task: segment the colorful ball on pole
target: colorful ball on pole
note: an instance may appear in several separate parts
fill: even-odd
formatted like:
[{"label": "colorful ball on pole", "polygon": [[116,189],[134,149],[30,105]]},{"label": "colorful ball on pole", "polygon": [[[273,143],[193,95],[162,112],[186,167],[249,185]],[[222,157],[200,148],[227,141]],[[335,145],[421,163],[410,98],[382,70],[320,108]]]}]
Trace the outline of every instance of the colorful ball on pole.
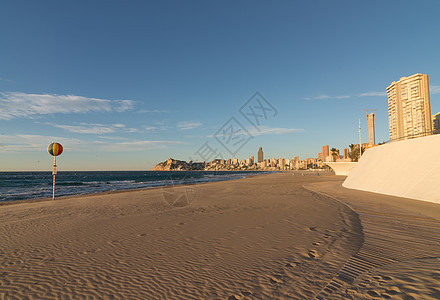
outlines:
[{"label": "colorful ball on pole", "polygon": [[63,152],[63,148],[61,144],[57,143],[52,143],[47,147],[47,151],[50,155],[55,156],[57,156],[61,154]]}]

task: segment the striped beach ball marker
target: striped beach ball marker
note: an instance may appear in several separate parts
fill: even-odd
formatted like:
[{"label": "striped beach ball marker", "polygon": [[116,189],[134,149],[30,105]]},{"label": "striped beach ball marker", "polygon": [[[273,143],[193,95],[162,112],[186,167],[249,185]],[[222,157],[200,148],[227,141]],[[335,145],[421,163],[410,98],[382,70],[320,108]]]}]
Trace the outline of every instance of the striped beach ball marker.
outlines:
[{"label": "striped beach ball marker", "polygon": [[57,143],[52,143],[47,147],[47,151],[50,155],[55,156],[57,156],[61,154],[63,152],[63,148],[61,144]]}]

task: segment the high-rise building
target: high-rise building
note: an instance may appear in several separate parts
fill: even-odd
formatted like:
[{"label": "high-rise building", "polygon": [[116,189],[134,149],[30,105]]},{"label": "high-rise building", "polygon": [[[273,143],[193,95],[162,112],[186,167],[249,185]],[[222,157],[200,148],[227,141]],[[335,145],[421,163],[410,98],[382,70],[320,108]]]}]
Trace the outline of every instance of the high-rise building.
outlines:
[{"label": "high-rise building", "polygon": [[343,151],[343,159],[348,159],[349,157],[349,149],[348,148],[344,148]]},{"label": "high-rise building", "polygon": [[258,162],[262,162],[264,159],[262,147],[260,147],[258,151]]},{"label": "high-rise building", "polygon": [[322,155],[324,162],[327,156],[328,157],[330,155],[329,152],[329,145],[326,145],[322,147]]},{"label": "high-rise building", "polygon": [[415,137],[423,136],[431,134],[432,129],[430,96],[429,89],[429,79],[427,74],[417,74],[407,77],[402,77],[398,82],[393,82],[387,87],[388,103],[389,128],[390,140],[393,141]]},{"label": "high-rise building", "polygon": [[279,158],[279,164],[280,170],[284,170],[285,168],[285,160],[281,158]]},{"label": "high-rise building", "polygon": [[440,112],[432,116],[432,129],[434,134],[440,134]]},{"label": "high-rise building", "polygon": [[376,144],[375,137],[375,114],[373,113],[369,113],[371,114],[367,114],[368,128],[368,134],[369,142],[369,146],[373,146]]},{"label": "high-rise building", "polygon": [[322,161],[323,161],[322,152],[318,153],[318,159]]}]

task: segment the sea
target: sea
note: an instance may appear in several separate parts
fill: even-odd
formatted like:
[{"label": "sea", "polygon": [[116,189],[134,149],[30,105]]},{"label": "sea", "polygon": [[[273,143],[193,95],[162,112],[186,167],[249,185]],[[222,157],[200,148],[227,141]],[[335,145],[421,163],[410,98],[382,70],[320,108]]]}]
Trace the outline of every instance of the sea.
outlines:
[{"label": "sea", "polygon": [[[56,174],[55,197],[90,194],[111,191],[142,189],[173,185],[201,183],[239,179],[258,174],[271,173],[266,171],[159,171],[79,171],[63,171]],[[52,186],[53,178],[51,172],[0,172],[0,202],[52,197]]]}]

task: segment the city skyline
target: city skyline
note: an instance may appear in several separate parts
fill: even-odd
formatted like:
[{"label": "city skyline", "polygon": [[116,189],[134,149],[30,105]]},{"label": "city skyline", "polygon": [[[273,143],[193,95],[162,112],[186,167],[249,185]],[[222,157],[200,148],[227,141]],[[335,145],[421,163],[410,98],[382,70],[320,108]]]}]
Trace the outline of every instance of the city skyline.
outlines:
[{"label": "city skyline", "polygon": [[[363,108],[375,108],[376,143],[389,140],[388,123],[388,108],[386,88],[393,80],[418,73],[429,74],[432,115],[440,111],[440,70],[437,63],[439,42],[433,38],[440,23],[435,12],[440,6],[437,1],[425,1],[427,6],[415,6],[397,1],[360,3],[317,1],[313,3],[282,1],[275,5],[260,1],[209,3],[198,1],[183,4],[177,1],[162,3],[135,1],[125,4],[80,1],[73,3],[3,1],[0,13],[0,35],[4,44],[0,51],[0,171],[27,170],[47,171],[51,169],[51,158],[46,152],[47,145],[57,141],[65,147],[58,161],[59,170],[147,170],[170,157],[183,160],[201,161],[202,146],[208,146],[224,157],[236,156],[246,158],[257,155],[255,149],[262,146],[267,157],[314,158],[324,144],[341,150],[358,142],[358,119],[362,121],[362,141],[368,141],[367,122]],[[241,127],[246,137],[241,146],[231,149],[222,133],[232,124]],[[270,112],[265,118],[253,119],[245,109],[256,94]],[[425,15],[418,29],[407,22],[416,12]],[[405,43],[405,36],[414,35],[413,43]],[[426,45],[422,55],[417,55],[420,44]]]}]

